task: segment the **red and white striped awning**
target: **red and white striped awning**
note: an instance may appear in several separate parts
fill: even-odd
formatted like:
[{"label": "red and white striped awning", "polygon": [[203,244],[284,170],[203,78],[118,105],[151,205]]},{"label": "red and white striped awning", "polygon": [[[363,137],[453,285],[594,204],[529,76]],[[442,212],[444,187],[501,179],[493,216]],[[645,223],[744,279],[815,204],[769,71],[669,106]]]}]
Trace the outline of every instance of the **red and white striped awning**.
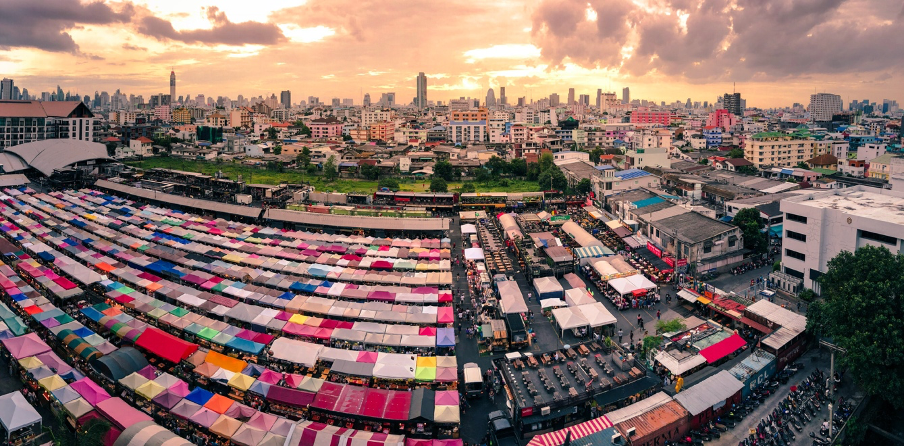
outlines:
[{"label": "red and white striped awning", "polygon": [[602,431],[613,426],[612,422],[605,416],[597,418],[560,430],[536,436],[526,445],[531,446],[559,446],[563,444],[568,432],[571,431],[571,440],[577,440]]}]

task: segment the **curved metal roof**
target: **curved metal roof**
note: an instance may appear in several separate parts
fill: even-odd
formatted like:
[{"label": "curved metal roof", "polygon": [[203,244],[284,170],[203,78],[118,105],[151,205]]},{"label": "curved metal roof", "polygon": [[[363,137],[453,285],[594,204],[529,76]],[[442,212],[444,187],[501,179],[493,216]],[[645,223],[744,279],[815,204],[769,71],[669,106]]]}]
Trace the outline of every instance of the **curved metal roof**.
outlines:
[{"label": "curved metal roof", "polygon": [[51,175],[55,169],[60,169],[78,162],[97,159],[109,159],[105,145],[98,143],[67,139],[50,139],[13,146],[5,150],[18,156],[27,164],[47,176]]}]

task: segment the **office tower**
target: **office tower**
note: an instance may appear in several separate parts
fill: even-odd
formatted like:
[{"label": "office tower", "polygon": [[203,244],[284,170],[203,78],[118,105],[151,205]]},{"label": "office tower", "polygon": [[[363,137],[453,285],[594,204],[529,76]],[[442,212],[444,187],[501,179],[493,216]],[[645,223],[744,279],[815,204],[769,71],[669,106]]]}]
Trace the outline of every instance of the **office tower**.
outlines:
[{"label": "office tower", "polygon": [[14,80],[7,78],[3,78],[0,82],[0,99],[5,100],[13,99],[12,97],[12,93],[14,85]]},{"label": "office tower", "polygon": [[589,95],[585,94],[581,94],[580,96],[579,94],[579,103],[585,106],[589,106]]},{"label": "office tower", "polygon": [[685,108],[690,109],[692,108],[692,103],[691,98],[688,98],[686,104],[685,103]]},{"label": "office tower", "polygon": [[415,106],[419,109],[423,109],[427,107],[427,79],[424,73],[420,72],[417,77],[417,82],[416,91],[417,95],[415,99]]},{"label": "office tower", "polygon": [[371,98],[369,93],[365,94],[364,93],[363,102],[363,107],[370,107],[371,105]]},{"label": "office tower", "polygon": [[832,116],[841,112],[842,108],[842,101],[840,95],[825,93],[811,94],[809,107],[810,117],[813,121],[819,122],[832,120]]},{"label": "office tower", "polygon": [[741,94],[736,92],[734,93],[725,93],[723,96],[722,107],[727,110],[731,113],[737,116],[743,116],[743,108]]},{"label": "office tower", "polygon": [[574,88],[569,88],[568,99],[567,105],[573,105],[575,102],[575,92]]},{"label": "office tower", "polygon": [[517,100],[517,107],[524,107],[526,98],[524,97],[519,97]]},{"label": "office tower", "polygon": [[554,93],[549,96],[549,103],[550,107],[557,107],[560,102],[558,93]]},{"label": "office tower", "polygon": [[340,98],[332,98],[331,103],[332,107],[339,107],[341,103],[341,102]]},{"label": "office tower", "polygon": [[170,78],[170,99],[171,101],[175,99],[176,97],[176,76],[174,72],[175,71],[171,71]]},{"label": "office tower", "polygon": [[622,97],[622,104],[629,104],[630,102],[630,92],[629,87],[625,87],[623,88]]},{"label": "office tower", "polygon": [[596,97],[595,104],[598,109],[601,108],[602,104],[602,89],[598,89],[596,95]]},{"label": "office tower", "polygon": [[506,96],[505,87],[500,87],[500,92],[499,105],[503,106],[507,105],[507,100]]},{"label": "office tower", "polygon": [[491,88],[489,88],[486,95],[486,99],[485,101],[486,107],[491,108],[496,106],[496,102],[494,90]]},{"label": "office tower", "polygon": [[288,90],[284,90],[286,91],[281,91],[280,98],[280,102],[283,108],[288,110],[292,107],[291,96],[291,92]]}]

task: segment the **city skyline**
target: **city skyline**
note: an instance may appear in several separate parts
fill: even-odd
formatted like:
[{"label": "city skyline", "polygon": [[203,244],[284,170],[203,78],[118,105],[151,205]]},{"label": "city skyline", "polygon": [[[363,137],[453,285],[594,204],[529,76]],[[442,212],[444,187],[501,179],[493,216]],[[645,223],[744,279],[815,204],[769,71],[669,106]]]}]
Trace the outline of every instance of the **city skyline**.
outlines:
[{"label": "city skyline", "polygon": [[[234,97],[267,95],[289,89],[299,97],[352,98],[358,105],[366,94],[394,92],[406,102],[417,95],[416,75],[424,71],[431,101],[464,97],[483,98],[488,88],[507,87],[509,96],[536,99],[575,88],[575,96],[630,87],[632,97],[670,102],[688,97],[710,101],[737,86],[750,107],[782,107],[807,102],[810,94],[828,92],[840,95],[844,104],[857,99],[896,99],[894,86],[901,84],[902,46],[874,44],[893,40],[893,17],[904,17],[894,2],[839,0],[817,7],[792,4],[725,6],[710,1],[689,12],[670,2],[655,5],[626,1],[602,4],[552,0],[495,2],[491,4],[453,3],[414,8],[399,2],[386,11],[379,5],[366,2],[354,5],[312,0],[300,6],[284,7],[290,2],[269,2],[264,5],[227,4],[213,7],[200,0],[179,2],[66,4],[53,6],[66,19],[40,16],[41,0],[11,5],[10,11],[33,14],[28,21],[16,20],[16,13],[0,19],[0,45],[7,53],[0,58],[0,73],[34,93],[53,90],[57,84],[83,96],[98,91],[121,91],[147,96],[168,91],[164,74],[174,68],[179,79],[179,92]],[[858,17],[836,18],[834,13],[851,8],[858,10]],[[20,26],[54,31],[38,36]],[[819,51],[830,49],[841,57],[823,57]],[[718,23],[733,23],[733,28],[719,27]]]}]

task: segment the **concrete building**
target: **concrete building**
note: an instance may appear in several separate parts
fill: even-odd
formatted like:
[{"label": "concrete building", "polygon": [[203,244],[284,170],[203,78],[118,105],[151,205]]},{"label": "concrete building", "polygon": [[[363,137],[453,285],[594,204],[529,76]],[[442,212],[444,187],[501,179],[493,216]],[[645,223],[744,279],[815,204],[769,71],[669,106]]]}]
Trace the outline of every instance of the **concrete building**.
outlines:
[{"label": "concrete building", "polygon": [[843,250],[853,252],[866,245],[887,247],[893,254],[901,253],[904,248],[901,241],[904,236],[904,216],[900,212],[904,204],[904,192],[860,186],[853,186],[847,188],[808,193],[781,200],[781,210],[784,215],[784,231],[782,261],[783,272],[787,275],[800,280],[802,286],[820,292],[816,279],[827,271],[827,263]]},{"label": "concrete building", "polygon": [[280,103],[283,109],[290,110],[292,106],[291,97],[291,93],[288,89],[284,91],[281,91],[280,96]]},{"label": "concrete building", "polygon": [[176,76],[174,72],[175,71],[171,71],[170,78],[170,102],[165,105],[170,105],[172,102],[176,100]]},{"label": "concrete building", "polygon": [[648,148],[628,149],[625,154],[624,169],[652,167],[670,168],[671,164],[669,157],[668,149],[661,147],[652,147]]},{"label": "concrete building", "polygon": [[342,121],[332,117],[328,117],[326,118],[312,119],[309,126],[312,132],[312,138],[318,139],[341,138],[343,125]]},{"label": "concrete building", "polygon": [[469,120],[463,121],[450,121],[449,125],[450,133],[450,141],[457,144],[462,144],[484,142],[487,138],[487,121],[485,119],[473,121]]},{"label": "concrete building", "polygon": [[622,93],[622,104],[629,104],[630,102],[630,92],[629,87],[624,87]]},{"label": "concrete building", "polygon": [[652,111],[646,108],[638,108],[637,110],[633,111],[630,118],[630,122],[633,124],[656,124],[664,126],[669,126],[672,114],[668,111]]},{"label": "concrete building", "polygon": [[725,109],[718,109],[708,115],[705,126],[710,127],[718,127],[727,132],[737,123],[737,118]]},{"label": "concrete building", "polygon": [[574,105],[575,103],[575,89],[573,88],[569,88],[568,96],[567,101],[567,105]]},{"label": "concrete building", "polygon": [[100,129],[100,122],[82,101],[11,101],[0,102],[0,149],[6,148],[30,142],[54,139],[69,139],[93,142],[97,141],[96,136]]},{"label": "concrete building", "polygon": [[793,167],[814,157],[814,150],[815,140],[798,138],[791,135],[778,132],[763,132],[754,135],[746,141],[745,156],[758,170],[767,167]]},{"label": "concrete building", "polygon": [[417,93],[415,106],[419,109],[423,109],[427,107],[427,79],[424,72],[420,72],[417,77],[416,93]]},{"label": "concrete building", "polygon": [[496,100],[494,90],[491,88],[489,88],[486,95],[485,104],[487,108],[495,108],[496,106]]},{"label": "concrete building", "polygon": [[821,122],[828,122],[832,121],[833,115],[838,114],[842,111],[842,101],[840,95],[824,93],[811,94],[809,107],[810,117],[812,121]]},{"label": "concrete building", "polygon": [[394,111],[386,109],[388,110],[367,110],[363,111],[361,115],[362,119],[362,125],[366,127],[371,126],[369,125],[376,122],[387,121],[392,121],[394,117]]},{"label": "concrete building", "polygon": [[741,97],[740,93],[735,92],[730,94],[728,93],[724,94],[723,99],[723,108],[730,113],[740,117],[744,117],[744,101]]}]

